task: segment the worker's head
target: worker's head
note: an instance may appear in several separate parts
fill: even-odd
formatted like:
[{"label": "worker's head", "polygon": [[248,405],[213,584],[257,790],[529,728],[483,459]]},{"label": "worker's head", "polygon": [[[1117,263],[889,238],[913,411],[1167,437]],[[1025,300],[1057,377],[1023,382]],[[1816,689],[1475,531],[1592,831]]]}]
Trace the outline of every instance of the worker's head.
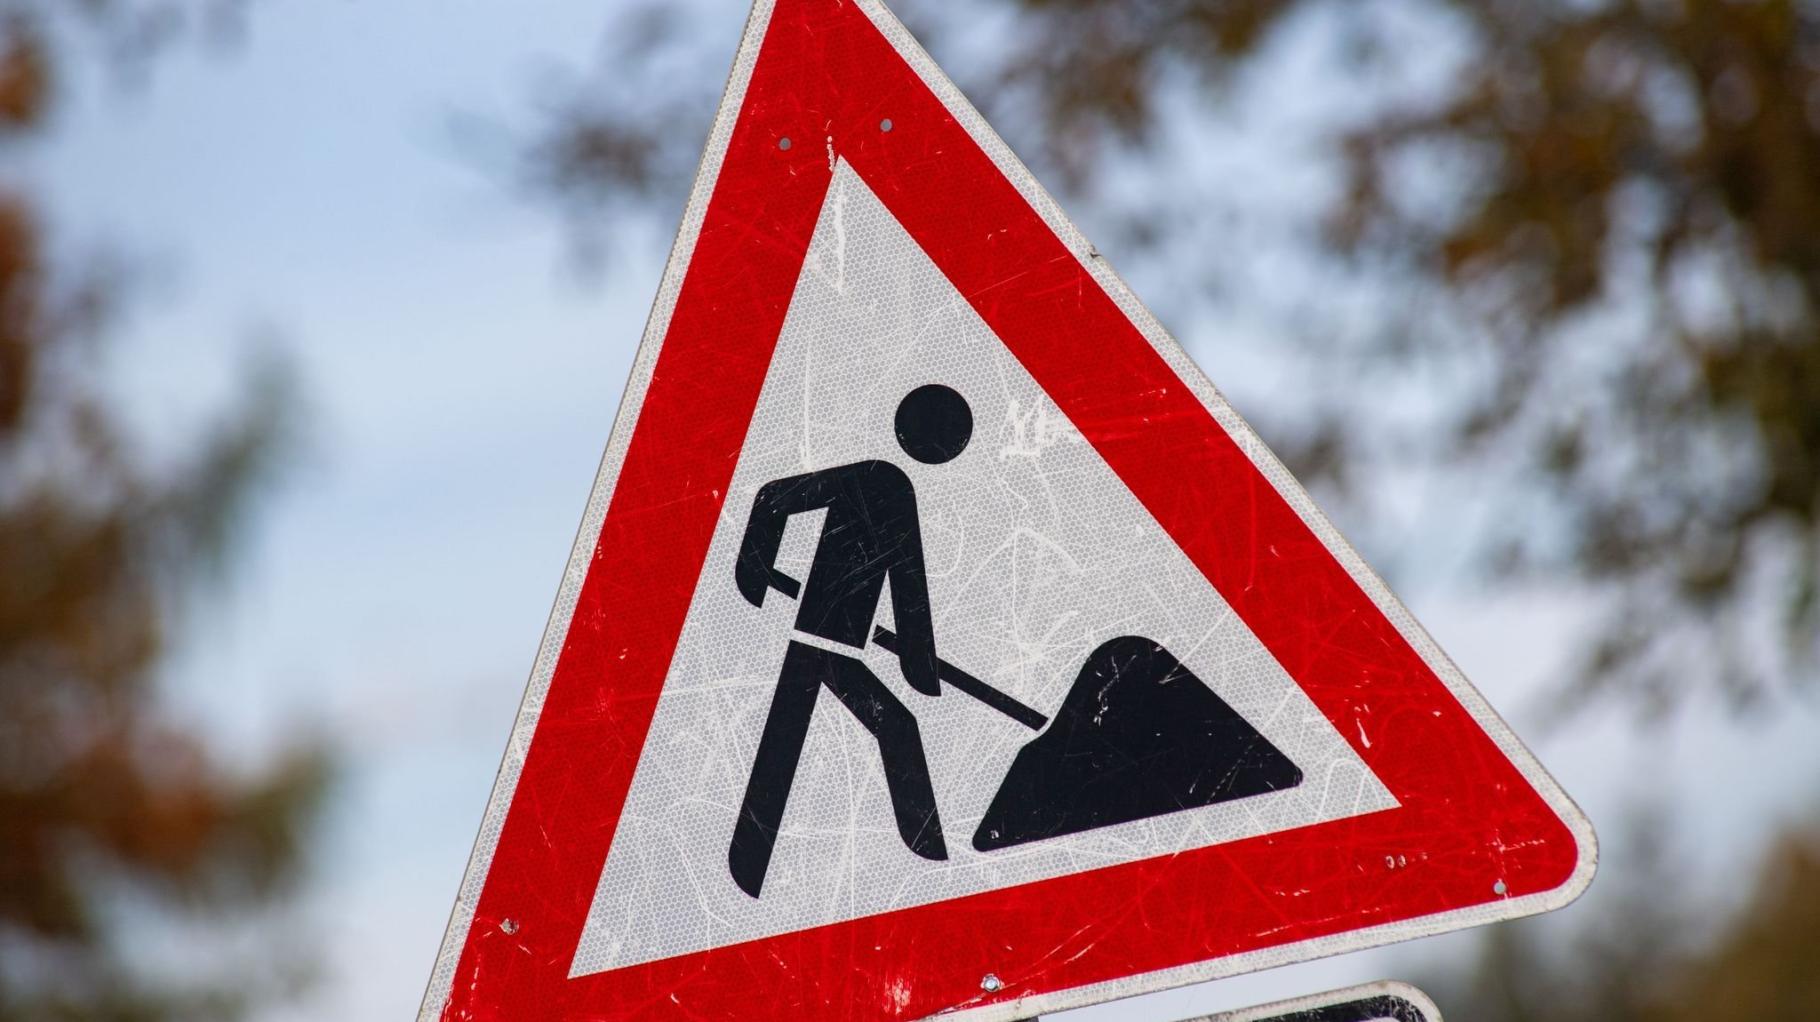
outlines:
[{"label": "worker's head", "polygon": [[917,461],[929,464],[942,464],[958,456],[970,442],[973,424],[971,410],[965,399],[955,390],[939,384],[928,384],[911,391],[899,404],[895,418],[896,435],[904,451]]}]

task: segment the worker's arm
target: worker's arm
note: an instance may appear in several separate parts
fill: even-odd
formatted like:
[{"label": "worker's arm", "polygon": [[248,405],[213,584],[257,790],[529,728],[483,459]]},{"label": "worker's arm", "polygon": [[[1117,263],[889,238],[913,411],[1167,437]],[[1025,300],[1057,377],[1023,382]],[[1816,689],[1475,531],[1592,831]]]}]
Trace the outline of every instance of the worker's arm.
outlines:
[{"label": "worker's arm", "polygon": [[899,555],[889,573],[893,608],[897,630],[897,652],[904,678],[916,690],[930,696],[939,696],[938,663],[933,634],[930,603],[919,528],[915,515],[911,514],[899,543]]},{"label": "worker's arm", "polygon": [[763,487],[755,498],[736,563],[736,584],[742,595],[754,606],[762,606],[767,591],[774,588],[792,598],[797,596],[801,586],[797,581],[775,568],[775,560],[789,516],[819,505],[815,498],[820,488],[814,485],[813,473],[773,481]]}]

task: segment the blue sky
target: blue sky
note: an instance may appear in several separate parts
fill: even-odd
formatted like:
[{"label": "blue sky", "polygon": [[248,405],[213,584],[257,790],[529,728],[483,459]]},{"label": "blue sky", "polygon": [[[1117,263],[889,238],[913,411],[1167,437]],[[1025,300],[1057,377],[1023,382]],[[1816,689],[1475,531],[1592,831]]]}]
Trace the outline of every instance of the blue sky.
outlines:
[{"label": "blue sky", "polygon": [[[272,327],[297,362],[312,413],[310,452],[275,502],[225,593],[202,606],[167,677],[172,713],[201,722],[235,755],[253,761],[304,728],[326,731],[348,752],[347,772],[304,907],[309,930],[325,947],[328,974],[309,1001],[272,1018],[402,1019],[415,1011],[665,255],[648,222],[600,225],[616,243],[606,275],[586,283],[570,272],[560,223],[459,157],[448,139],[448,117],[462,110],[525,119],[544,68],[590,66],[610,6],[561,0],[536,6],[454,0],[280,2],[255,5],[246,44],[222,53],[189,50],[160,65],[146,91],[126,95],[95,75],[73,90],[51,143],[32,163],[65,240],[115,244],[158,264],[109,366],[124,405],[160,444],[175,444],[220,404],[255,336]],[[1765,832],[1806,804],[1820,775],[1813,706],[1790,704],[1746,733],[1713,721],[1720,710],[1697,702],[1654,737],[1612,714],[1579,721],[1533,744],[1612,842],[1629,798],[1658,790],[1696,860],[1737,876]],[[1366,553],[1422,566],[1404,595],[1441,643],[1523,732],[1585,603],[1567,590],[1492,595],[1472,587],[1456,550],[1421,533],[1374,530]],[[1073,1021],[1175,1017],[1393,974],[1429,956],[1458,953],[1465,939],[1443,938],[1074,1013]],[[1271,344],[1236,315],[1173,323],[1215,382],[1279,417],[1296,413]],[[1127,259],[1101,245],[1169,318],[1172,268],[1162,259]],[[739,0],[712,0],[696,28],[730,57],[745,14]],[[1417,492],[1441,508],[1470,503],[1472,479],[1425,478]],[[1207,150],[1256,144],[1257,125],[1240,116],[1220,126]],[[1598,913],[1601,884],[1566,916]],[[1721,899],[1742,887],[1715,881],[1708,894]],[[704,136],[709,110],[681,130]]]}]

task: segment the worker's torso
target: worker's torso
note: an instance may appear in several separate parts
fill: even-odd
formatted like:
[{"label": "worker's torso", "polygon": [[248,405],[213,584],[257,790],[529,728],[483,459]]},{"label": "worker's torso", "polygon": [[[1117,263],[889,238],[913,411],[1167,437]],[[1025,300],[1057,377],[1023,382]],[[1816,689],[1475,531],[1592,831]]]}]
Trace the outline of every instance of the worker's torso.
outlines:
[{"label": "worker's torso", "polygon": [[818,491],[814,503],[827,508],[814,560],[801,597],[795,627],[812,635],[860,648],[866,645],[883,587],[890,573],[908,558],[921,556],[914,489],[903,471],[886,461],[867,461],[817,472],[813,484]]}]

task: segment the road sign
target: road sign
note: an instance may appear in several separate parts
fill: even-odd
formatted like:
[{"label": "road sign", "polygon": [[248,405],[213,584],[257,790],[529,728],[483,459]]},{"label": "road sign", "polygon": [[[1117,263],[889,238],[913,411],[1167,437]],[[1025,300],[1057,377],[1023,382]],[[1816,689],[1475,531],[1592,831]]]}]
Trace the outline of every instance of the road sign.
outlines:
[{"label": "road sign", "polygon": [[1594,869],[1593,835],[1578,811],[905,31],[875,0],[761,0],[751,18],[426,998],[423,1019],[911,1019],[939,1013],[991,1022],[1545,910],[1577,896]]},{"label": "road sign", "polygon": [[1374,983],[1231,1012],[1218,1013],[1192,1022],[1441,1022],[1441,1015],[1427,995],[1408,984],[1392,981]]}]

